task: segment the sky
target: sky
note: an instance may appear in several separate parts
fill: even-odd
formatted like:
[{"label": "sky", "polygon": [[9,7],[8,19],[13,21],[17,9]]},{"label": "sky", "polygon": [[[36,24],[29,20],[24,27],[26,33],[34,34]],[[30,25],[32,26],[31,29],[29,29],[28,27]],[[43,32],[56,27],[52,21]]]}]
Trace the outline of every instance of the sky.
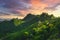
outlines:
[{"label": "sky", "polygon": [[48,14],[52,14],[57,17],[60,16],[60,0],[0,0],[0,19],[8,19],[17,18],[21,19],[25,17],[26,15],[30,13],[36,15],[38,15],[42,13],[43,12],[47,12]]}]

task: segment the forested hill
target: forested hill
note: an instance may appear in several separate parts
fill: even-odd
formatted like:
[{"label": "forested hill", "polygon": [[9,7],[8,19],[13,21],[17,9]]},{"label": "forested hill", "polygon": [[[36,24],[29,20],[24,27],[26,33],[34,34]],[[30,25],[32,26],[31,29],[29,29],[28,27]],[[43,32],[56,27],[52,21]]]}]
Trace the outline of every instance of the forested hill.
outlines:
[{"label": "forested hill", "polygon": [[18,18],[10,20],[11,21],[5,21],[7,20],[0,22],[0,40],[60,40],[60,17],[55,17],[52,15],[48,15],[47,13],[43,13],[40,15],[35,15],[29,14],[23,19],[18,19]]}]

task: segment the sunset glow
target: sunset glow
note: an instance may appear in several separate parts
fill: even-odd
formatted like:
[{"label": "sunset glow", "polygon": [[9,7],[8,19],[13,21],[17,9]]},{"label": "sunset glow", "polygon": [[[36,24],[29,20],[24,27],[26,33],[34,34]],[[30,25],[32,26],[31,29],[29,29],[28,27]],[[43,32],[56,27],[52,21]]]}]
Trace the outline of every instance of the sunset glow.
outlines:
[{"label": "sunset glow", "polygon": [[42,13],[43,12],[47,12],[48,14],[52,14],[57,17],[60,16],[60,0],[0,0],[0,18],[4,19],[8,19],[9,18],[10,19],[18,17],[19,19],[24,17],[29,13],[36,15],[38,15]]}]

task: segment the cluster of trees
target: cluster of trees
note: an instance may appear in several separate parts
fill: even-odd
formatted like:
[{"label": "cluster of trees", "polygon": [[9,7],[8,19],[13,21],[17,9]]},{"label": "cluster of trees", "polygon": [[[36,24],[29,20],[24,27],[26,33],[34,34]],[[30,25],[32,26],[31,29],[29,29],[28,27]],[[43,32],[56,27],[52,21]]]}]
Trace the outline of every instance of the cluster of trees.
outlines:
[{"label": "cluster of trees", "polygon": [[57,18],[52,15],[48,15],[48,13],[43,13],[40,15],[34,15],[28,14],[25,18],[21,20],[22,19],[16,19],[18,18],[14,19],[10,20],[11,21],[6,21],[0,22],[0,40],[60,40],[60,17],[57,17]]}]

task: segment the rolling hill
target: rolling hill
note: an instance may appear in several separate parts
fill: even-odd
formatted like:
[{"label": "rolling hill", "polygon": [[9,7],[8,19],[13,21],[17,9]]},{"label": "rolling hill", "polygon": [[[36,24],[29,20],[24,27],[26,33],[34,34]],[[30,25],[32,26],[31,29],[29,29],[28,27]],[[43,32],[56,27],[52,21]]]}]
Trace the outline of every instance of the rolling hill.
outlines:
[{"label": "rolling hill", "polygon": [[13,19],[9,21],[4,21],[0,23],[0,40],[60,40],[60,30],[59,32],[60,28],[60,18],[59,17],[57,18],[52,15],[48,15],[47,13],[43,13],[40,15],[36,15],[28,14],[25,18],[21,20],[22,19],[19,19],[15,18],[17,19]]}]

